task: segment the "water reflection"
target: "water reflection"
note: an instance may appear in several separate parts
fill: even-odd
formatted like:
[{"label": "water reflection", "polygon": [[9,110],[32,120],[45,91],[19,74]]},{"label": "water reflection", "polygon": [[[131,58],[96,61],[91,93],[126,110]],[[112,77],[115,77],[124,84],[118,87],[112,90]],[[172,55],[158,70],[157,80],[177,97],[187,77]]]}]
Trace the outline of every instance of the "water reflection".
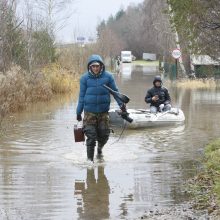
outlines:
[{"label": "water reflection", "polygon": [[212,105],[214,104],[219,105],[220,103],[220,91],[212,90],[200,90],[202,91],[197,92],[199,91],[193,93],[192,96],[192,101],[196,104],[212,104]]},{"label": "water reflection", "polygon": [[80,195],[81,197],[82,198],[78,198],[78,205],[82,204],[81,208],[78,208],[79,218],[80,219],[89,219],[87,220],[94,219],[108,219],[110,214],[109,213],[109,199],[110,189],[107,178],[106,177],[104,171],[104,167],[98,165],[97,170],[97,180],[95,176],[95,170],[97,169],[88,168],[87,171],[86,182],[78,181],[75,182],[75,195]]},{"label": "water reflection", "polygon": [[142,69],[143,75],[155,75],[155,73],[158,73],[159,69],[157,66],[143,66]]},{"label": "water reflection", "polygon": [[130,63],[122,63],[121,66],[121,72],[120,72],[122,80],[127,80],[131,79],[132,69],[132,64]]}]

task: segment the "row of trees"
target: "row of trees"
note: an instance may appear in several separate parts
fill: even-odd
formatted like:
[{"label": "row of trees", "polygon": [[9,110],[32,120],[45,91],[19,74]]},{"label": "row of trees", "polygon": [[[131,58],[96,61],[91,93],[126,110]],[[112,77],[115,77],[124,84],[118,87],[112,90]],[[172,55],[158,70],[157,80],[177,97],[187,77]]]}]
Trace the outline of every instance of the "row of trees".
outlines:
[{"label": "row of trees", "polygon": [[175,46],[174,34],[172,33],[171,28],[169,21],[169,16],[165,12],[165,10],[168,10],[168,6],[165,1],[157,0],[145,0],[144,2],[138,5],[133,5],[129,6],[126,11],[122,9],[114,16],[110,16],[108,20],[101,22],[97,29],[98,33],[98,41],[102,50],[102,54],[106,53],[111,56],[119,54],[121,50],[131,50],[136,57],[140,58],[143,52],[150,52],[159,54],[163,55],[165,53],[169,52],[171,47]]},{"label": "row of trees", "polygon": [[[169,0],[165,1],[159,0],[145,0],[144,2],[138,5],[131,5],[125,10],[121,9],[115,16],[110,16],[107,21],[102,21],[97,28],[98,34],[98,41],[100,50],[103,55],[117,56],[121,50],[131,50],[136,57],[140,58],[143,52],[150,52],[162,55],[169,55],[171,50],[176,47],[177,44],[180,44],[184,54],[184,59],[187,60],[187,54],[206,54],[216,59],[220,58],[220,2],[216,0],[209,1],[205,0],[186,0],[182,1],[176,0]],[[179,37],[179,42],[177,42],[176,33]]]}]

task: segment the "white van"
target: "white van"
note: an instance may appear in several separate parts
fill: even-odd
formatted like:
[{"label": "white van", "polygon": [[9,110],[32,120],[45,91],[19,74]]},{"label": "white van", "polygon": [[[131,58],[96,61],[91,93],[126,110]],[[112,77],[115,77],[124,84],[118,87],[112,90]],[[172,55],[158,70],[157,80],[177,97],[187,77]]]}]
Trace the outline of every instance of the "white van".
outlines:
[{"label": "white van", "polygon": [[121,51],[121,62],[123,63],[128,62],[126,63],[131,63],[132,61],[132,55],[131,51]]}]

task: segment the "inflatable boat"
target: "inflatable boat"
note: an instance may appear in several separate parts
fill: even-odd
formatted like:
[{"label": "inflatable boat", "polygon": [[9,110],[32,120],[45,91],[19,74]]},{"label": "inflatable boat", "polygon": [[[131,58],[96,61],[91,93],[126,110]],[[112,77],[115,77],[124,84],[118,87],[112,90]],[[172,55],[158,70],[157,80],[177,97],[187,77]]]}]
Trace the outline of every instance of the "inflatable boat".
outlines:
[{"label": "inflatable boat", "polygon": [[158,126],[179,125],[183,124],[185,120],[185,118],[184,114],[182,110],[178,108],[172,108],[171,110],[163,112],[154,113],[150,113],[150,111],[149,110],[141,109],[136,110],[134,109],[128,109],[127,111],[129,119],[130,118],[134,120],[130,123],[123,119],[122,115],[120,110],[112,109],[109,111],[110,123],[113,125],[122,125],[127,124],[125,125],[129,128],[144,128]]}]

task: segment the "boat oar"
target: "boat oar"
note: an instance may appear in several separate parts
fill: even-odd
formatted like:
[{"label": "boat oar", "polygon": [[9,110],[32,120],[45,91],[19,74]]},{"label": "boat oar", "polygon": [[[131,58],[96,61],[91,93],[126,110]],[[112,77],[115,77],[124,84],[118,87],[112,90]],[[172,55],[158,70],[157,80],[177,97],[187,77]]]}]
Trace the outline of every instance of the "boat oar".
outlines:
[{"label": "boat oar", "polygon": [[176,111],[178,112],[175,112],[171,110],[170,110],[168,111],[167,111],[159,115],[156,115],[154,120],[150,120],[152,121],[154,121],[152,122],[159,120],[157,119],[163,116],[168,113],[171,114],[179,115],[177,114],[179,114],[179,110]]}]

